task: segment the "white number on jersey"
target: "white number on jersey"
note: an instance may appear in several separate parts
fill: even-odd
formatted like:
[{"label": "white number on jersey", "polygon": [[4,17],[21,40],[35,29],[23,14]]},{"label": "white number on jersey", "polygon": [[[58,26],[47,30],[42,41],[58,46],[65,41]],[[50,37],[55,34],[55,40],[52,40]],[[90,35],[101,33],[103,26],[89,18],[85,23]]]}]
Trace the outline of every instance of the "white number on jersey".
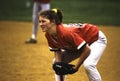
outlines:
[{"label": "white number on jersey", "polygon": [[85,27],[85,24],[77,23],[69,23],[67,24],[63,24],[63,26],[68,27],[72,27],[81,28]]}]

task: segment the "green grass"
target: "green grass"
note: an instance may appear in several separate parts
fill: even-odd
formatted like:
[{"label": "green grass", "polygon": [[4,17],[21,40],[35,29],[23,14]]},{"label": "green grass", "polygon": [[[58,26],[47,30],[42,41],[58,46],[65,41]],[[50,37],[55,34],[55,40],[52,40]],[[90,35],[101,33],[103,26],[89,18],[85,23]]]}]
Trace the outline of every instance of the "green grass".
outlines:
[{"label": "green grass", "polygon": [[[79,22],[83,23],[85,22],[97,24],[110,25],[120,25],[120,10],[119,5],[120,1],[118,0],[52,0],[51,7],[51,8],[55,8],[56,7],[62,10],[64,15],[64,20],[62,20],[66,23],[71,22]],[[34,6],[29,7],[31,8],[26,8],[25,4],[25,0],[11,0],[5,1],[7,0],[2,0],[2,3],[0,3],[0,9],[1,7],[0,14],[0,20],[9,20],[26,21],[32,21],[32,7]],[[31,0],[32,6],[33,4],[33,3]]]},{"label": "green grass", "polygon": [[70,0],[72,1],[66,0],[62,0],[65,2],[63,3],[59,1],[59,2],[56,0],[55,1],[57,2],[53,2],[58,6],[53,5],[53,7],[55,7],[59,6],[61,10],[62,9],[63,10],[65,18],[64,21],[67,22],[86,22],[98,24],[116,25],[120,25],[119,20],[120,22],[120,15],[119,2],[111,1],[110,0],[108,1],[102,0],[104,1],[100,0],[91,0],[93,1],[85,0]]},{"label": "green grass", "polygon": [[0,9],[1,7],[0,14],[0,20],[10,20],[25,21],[31,21],[32,19],[32,5],[30,8],[26,8],[25,1],[26,0],[2,0],[2,3],[0,3]]}]

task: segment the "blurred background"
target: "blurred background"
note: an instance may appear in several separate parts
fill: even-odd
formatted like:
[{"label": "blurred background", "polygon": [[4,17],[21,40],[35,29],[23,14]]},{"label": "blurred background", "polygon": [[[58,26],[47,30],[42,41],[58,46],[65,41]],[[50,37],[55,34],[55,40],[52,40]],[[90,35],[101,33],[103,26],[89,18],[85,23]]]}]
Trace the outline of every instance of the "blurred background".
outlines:
[{"label": "blurred background", "polygon": [[[86,22],[101,25],[120,25],[120,10],[119,3],[120,5],[120,0],[52,0],[51,4],[51,8],[58,8],[62,10],[64,15],[64,21],[65,23],[70,22],[79,22],[83,23]],[[30,5],[26,6],[26,0],[1,0],[0,5],[0,20],[6,20],[23,21],[32,21],[32,14],[33,2],[34,1],[30,0]]]}]

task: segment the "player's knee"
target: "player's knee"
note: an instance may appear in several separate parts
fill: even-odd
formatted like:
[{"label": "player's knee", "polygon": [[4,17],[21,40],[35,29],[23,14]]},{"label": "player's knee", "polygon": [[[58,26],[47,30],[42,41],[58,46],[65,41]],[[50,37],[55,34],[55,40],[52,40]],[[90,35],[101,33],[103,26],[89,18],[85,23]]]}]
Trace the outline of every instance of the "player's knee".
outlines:
[{"label": "player's knee", "polygon": [[83,65],[85,69],[85,70],[89,71],[95,69],[96,69],[96,65],[95,65],[92,63],[84,63]]},{"label": "player's knee", "polygon": [[38,19],[38,17],[40,16],[36,15],[31,16],[34,18],[32,19]]}]

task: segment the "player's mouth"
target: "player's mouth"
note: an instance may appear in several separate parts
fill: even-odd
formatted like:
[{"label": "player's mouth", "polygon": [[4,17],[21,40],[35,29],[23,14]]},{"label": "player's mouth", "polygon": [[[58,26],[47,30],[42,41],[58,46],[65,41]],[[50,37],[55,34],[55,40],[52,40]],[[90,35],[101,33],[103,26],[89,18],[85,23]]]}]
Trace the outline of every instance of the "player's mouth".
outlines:
[{"label": "player's mouth", "polygon": [[46,26],[40,26],[43,32],[46,32],[47,28]]}]

